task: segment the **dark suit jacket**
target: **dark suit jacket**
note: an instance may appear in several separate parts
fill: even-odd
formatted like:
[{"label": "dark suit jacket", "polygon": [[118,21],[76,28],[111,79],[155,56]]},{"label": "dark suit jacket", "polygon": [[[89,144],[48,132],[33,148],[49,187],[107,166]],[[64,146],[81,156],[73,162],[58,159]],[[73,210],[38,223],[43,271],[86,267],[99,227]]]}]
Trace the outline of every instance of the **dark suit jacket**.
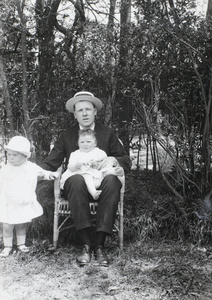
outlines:
[{"label": "dark suit jacket", "polygon": [[[74,126],[65,130],[60,134],[59,139],[55,142],[54,147],[47,158],[42,166],[45,169],[53,171],[56,171],[65,159],[66,167],[71,153],[72,152],[78,149],[78,136],[79,126],[78,124]],[[106,152],[107,156],[112,156],[116,158],[119,163],[124,169],[125,171],[129,171],[131,166],[131,161],[126,151],[123,146],[118,139],[115,133],[111,128],[95,123],[95,128],[94,130],[96,135],[97,141],[97,147],[98,147]]]}]

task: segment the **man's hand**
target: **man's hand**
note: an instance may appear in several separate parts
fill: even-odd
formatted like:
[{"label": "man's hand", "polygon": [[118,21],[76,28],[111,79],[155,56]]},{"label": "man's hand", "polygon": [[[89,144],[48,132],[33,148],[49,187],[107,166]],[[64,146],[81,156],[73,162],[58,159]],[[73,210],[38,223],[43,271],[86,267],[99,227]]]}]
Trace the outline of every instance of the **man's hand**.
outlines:
[{"label": "man's hand", "polygon": [[58,172],[51,172],[49,175],[49,179],[52,180],[53,180],[59,177],[60,173]]},{"label": "man's hand", "polygon": [[103,159],[104,160],[98,162],[98,166],[97,169],[100,170],[103,168],[108,167],[114,167],[118,165],[118,160],[117,162],[116,158],[111,156],[112,157],[107,157]]}]

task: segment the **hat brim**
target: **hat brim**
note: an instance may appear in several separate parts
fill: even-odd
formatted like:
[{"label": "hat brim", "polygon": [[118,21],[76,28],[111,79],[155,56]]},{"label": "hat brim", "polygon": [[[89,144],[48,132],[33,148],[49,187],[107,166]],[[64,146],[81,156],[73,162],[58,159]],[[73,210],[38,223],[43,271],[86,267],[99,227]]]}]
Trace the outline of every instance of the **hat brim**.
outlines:
[{"label": "hat brim", "polygon": [[18,152],[24,155],[28,158],[31,156],[31,152],[30,152],[19,150],[16,148],[5,146],[4,147],[4,148],[7,152],[7,150],[11,150],[17,152]]},{"label": "hat brim", "polygon": [[101,100],[95,97],[87,95],[81,95],[83,96],[78,96],[70,98],[66,103],[66,108],[69,112],[74,113],[74,108],[75,104],[79,102],[86,101],[91,102],[98,111],[101,110],[102,106],[103,105]]}]

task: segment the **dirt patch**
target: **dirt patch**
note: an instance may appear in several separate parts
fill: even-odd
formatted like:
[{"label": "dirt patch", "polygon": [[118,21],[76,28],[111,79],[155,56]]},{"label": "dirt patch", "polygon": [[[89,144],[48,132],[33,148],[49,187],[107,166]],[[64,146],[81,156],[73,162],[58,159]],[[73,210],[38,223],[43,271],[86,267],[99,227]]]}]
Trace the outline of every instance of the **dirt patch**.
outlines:
[{"label": "dirt patch", "polygon": [[108,245],[106,248],[110,261],[110,265],[108,268],[96,266],[94,258],[90,265],[82,268],[78,267],[75,260],[80,250],[72,246],[60,247],[55,253],[50,253],[43,247],[33,247],[32,252],[26,255],[19,253],[12,255],[5,259],[1,258],[0,263],[1,274],[0,277],[0,300],[61,300],[65,299],[72,300],[136,300],[147,299],[151,300],[162,299],[199,299],[206,300],[212,299],[212,249],[170,242],[152,242],[139,242],[125,246],[124,252],[120,255],[117,247]]}]

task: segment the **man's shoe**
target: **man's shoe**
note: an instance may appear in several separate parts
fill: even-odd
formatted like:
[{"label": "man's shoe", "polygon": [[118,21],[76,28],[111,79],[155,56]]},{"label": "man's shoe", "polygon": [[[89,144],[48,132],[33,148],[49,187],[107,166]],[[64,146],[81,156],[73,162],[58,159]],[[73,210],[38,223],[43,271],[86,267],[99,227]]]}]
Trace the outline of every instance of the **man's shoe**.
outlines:
[{"label": "man's shoe", "polygon": [[102,266],[108,267],[109,266],[109,262],[107,257],[103,250],[103,248],[104,247],[100,246],[95,250],[95,254],[94,252],[96,260],[99,265]]},{"label": "man's shoe", "polygon": [[76,260],[77,260],[77,262],[80,266],[84,266],[90,263],[91,259],[90,246],[86,245],[84,245],[82,251],[81,255],[78,256]]}]

